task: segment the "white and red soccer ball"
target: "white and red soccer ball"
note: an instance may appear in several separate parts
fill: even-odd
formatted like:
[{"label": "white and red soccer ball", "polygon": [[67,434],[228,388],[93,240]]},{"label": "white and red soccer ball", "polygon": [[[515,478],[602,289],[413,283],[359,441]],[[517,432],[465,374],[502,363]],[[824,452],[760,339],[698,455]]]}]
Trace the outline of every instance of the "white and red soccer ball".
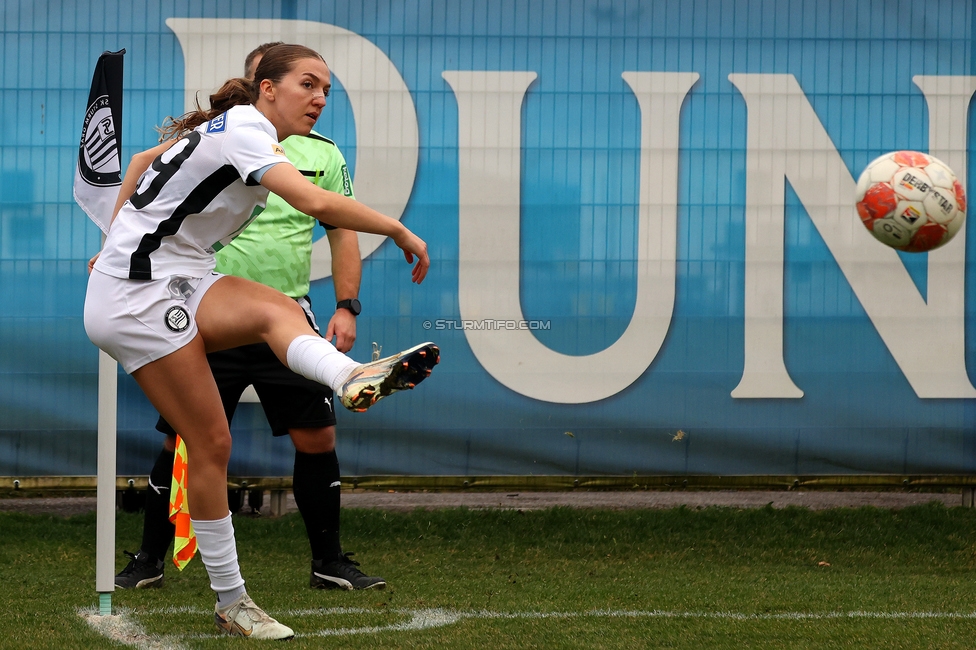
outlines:
[{"label": "white and red soccer ball", "polygon": [[965,219],[966,199],[963,188],[950,168],[932,155],[914,151],[897,151],[882,155],[870,163],[860,176],[857,186],[857,209],[863,223],[876,239],[893,248],[908,252],[923,252],[935,249],[949,242],[960,229]]}]

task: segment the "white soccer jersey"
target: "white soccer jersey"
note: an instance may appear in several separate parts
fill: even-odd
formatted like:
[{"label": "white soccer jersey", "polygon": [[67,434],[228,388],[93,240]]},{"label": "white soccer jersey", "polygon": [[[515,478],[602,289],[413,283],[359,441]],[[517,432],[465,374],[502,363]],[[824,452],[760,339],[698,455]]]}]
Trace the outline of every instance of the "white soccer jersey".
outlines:
[{"label": "white soccer jersey", "polygon": [[139,180],[136,191],[124,204],[112,225],[95,268],[114,277],[147,280],[179,275],[201,278],[215,267],[214,253],[240,233],[265,204],[269,191],[249,177],[253,173],[276,162],[290,164],[276,138],[276,128],[251,104],[234,107],[197,128],[157,158]]}]

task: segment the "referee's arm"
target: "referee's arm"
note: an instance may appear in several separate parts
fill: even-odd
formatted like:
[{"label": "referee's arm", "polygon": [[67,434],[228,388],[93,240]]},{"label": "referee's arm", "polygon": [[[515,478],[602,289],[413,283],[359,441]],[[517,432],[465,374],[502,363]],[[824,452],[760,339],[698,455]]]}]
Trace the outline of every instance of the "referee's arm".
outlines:
[{"label": "referee's arm", "polygon": [[[358,298],[361,280],[362,265],[359,250],[357,232],[347,229],[336,228],[326,230],[332,253],[332,271],[336,301]],[[334,335],[336,348],[343,353],[347,352],[352,348],[356,338],[356,317],[346,309],[338,309],[330,320],[326,334],[326,339],[331,341]]]}]

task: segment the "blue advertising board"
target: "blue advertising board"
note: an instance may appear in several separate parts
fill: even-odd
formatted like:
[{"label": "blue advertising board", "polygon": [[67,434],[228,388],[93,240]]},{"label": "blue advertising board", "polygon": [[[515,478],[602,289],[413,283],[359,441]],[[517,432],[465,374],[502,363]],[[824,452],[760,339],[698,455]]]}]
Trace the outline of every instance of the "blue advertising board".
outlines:
[{"label": "blue advertising board", "polygon": [[[854,201],[857,175],[874,157],[900,148],[927,151],[945,161],[967,187],[974,128],[969,106],[976,87],[976,12],[970,2],[719,1],[482,0],[386,2],[44,2],[13,0],[3,3],[0,170],[0,475],[94,475],[98,353],[81,324],[88,260],[98,249],[100,232],[72,201],[71,187],[92,67],[101,51],[125,49],[123,158],[153,145],[163,117],[179,114],[226,79],[243,73],[243,55],[262,41],[301,42],[320,51],[333,71],[334,90],[316,129],[338,143],[349,164],[358,199],[402,221],[428,242],[433,264],[428,280],[416,287],[395,244],[362,236],[363,280],[355,359],[368,360],[374,343],[387,354],[428,339],[440,344],[443,362],[417,391],[382,402],[365,414],[339,413],[338,453],[346,475],[569,475],[970,474],[976,466],[976,391],[967,369],[976,359],[972,248],[965,226],[949,244],[931,253],[902,253],[879,244],[861,225]],[[243,404],[234,421],[233,474],[289,475],[293,454],[287,439],[272,440],[258,404]],[[119,378],[119,473],[145,474],[160,445],[154,413],[133,381]],[[311,297],[322,319],[334,302],[325,240],[316,245]]]}]

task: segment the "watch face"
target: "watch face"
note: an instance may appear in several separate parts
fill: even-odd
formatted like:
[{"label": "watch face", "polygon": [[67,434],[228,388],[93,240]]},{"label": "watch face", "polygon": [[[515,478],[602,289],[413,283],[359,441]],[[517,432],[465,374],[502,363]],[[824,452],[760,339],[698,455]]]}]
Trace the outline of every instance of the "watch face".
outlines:
[{"label": "watch face", "polygon": [[348,299],[337,302],[337,309],[342,308],[349,310],[352,314],[358,316],[361,312],[361,302],[357,299]]}]

